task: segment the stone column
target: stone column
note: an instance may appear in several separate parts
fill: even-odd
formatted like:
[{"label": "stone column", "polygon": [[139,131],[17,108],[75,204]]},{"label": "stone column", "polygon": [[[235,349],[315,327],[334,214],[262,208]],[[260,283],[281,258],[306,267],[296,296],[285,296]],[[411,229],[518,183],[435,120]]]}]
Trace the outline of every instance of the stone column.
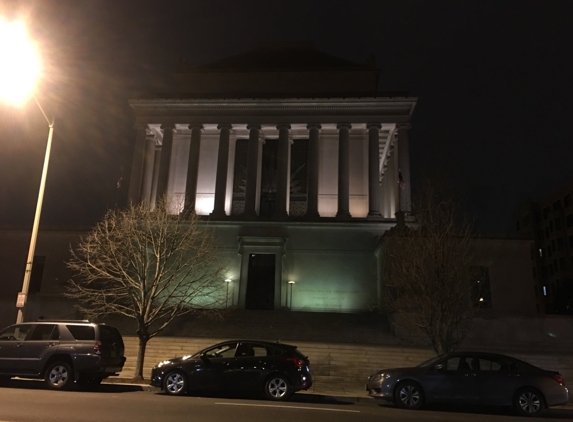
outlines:
[{"label": "stone column", "polygon": [[164,124],[160,126],[163,131],[163,138],[161,150],[161,155],[158,178],[157,186],[156,201],[162,201],[167,193],[169,179],[170,167],[173,143],[173,132],[175,128],[175,124]]},{"label": "stone column", "polygon": [[349,210],[349,133],[352,126],[348,123],[340,123],[336,126],[339,132],[339,145],[338,168],[338,211],[336,215],[337,218],[350,218],[351,216]]},{"label": "stone column", "polygon": [[286,209],[289,196],[288,188],[289,184],[289,178],[290,174],[289,167],[290,139],[290,130],[291,126],[288,124],[278,124],[277,128],[279,132],[277,162],[277,179],[275,207],[273,219],[282,220],[287,219],[288,215]]},{"label": "stone column", "polygon": [[188,126],[191,131],[190,147],[189,151],[186,184],[185,200],[183,213],[194,213],[195,210],[198,175],[198,170],[200,154],[201,137],[201,133],[203,130],[203,126],[199,124]]},{"label": "stone column", "polygon": [[247,169],[245,195],[245,209],[243,215],[247,218],[256,218],[256,211],[257,185],[257,180],[259,160],[259,139],[261,126],[259,125],[250,124],[246,127],[249,131],[249,136],[247,158]]},{"label": "stone column", "polygon": [[368,173],[369,203],[369,208],[368,217],[381,217],[380,206],[380,173],[379,140],[379,132],[382,126],[378,123],[370,123],[367,125],[368,133]]},{"label": "stone column", "polygon": [[145,153],[144,168],[142,180],[142,196],[141,200],[147,204],[151,204],[152,190],[153,183],[154,169],[157,165],[155,162],[156,150],[156,144],[155,139],[153,135],[148,135],[146,138]]},{"label": "stone column", "polygon": [[309,134],[308,154],[307,163],[308,178],[307,199],[307,210],[305,217],[311,219],[320,217],[318,210],[319,163],[319,138],[321,126],[320,124],[309,124],[307,127]]},{"label": "stone column", "polygon": [[408,131],[411,127],[409,123],[397,124],[398,134],[398,160],[399,176],[401,173],[402,181],[401,185],[399,188],[399,210],[407,213],[411,213],[411,188],[410,171],[409,146]]},{"label": "stone column", "polygon": [[145,149],[147,124],[137,124],[133,127],[136,131],[136,136],[133,154],[128,197],[129,202],[135,204],[141,202],[142,182],[142,178],[144,165]]},{"label": "stone column", "polygon": [[225,207],[227,180],[228,166],[230,139],[230,132],[233,127],[229,124],[222,124],[217,127],[220,133],[218,152],[217,168],[215,192],[214,209],[210,216],[217,218],[223,218],[226,216]]}]

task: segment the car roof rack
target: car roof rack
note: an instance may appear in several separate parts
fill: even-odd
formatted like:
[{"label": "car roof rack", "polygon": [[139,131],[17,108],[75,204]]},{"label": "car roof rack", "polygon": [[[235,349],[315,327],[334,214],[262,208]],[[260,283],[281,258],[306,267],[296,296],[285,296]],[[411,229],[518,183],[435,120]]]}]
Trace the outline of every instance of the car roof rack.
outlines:
[{"label": "car roof rack", "polygon": [[79,320],[59,319],[51,319],[39,318],[35,321],[40,322],[54,322],[73,323],[91,323],[91,321],[87,320]]}]

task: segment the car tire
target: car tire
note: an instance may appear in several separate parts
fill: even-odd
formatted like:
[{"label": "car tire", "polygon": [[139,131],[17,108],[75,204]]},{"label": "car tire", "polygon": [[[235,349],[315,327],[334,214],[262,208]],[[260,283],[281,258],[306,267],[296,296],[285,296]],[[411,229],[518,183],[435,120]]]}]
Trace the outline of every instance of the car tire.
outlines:
[{"label": "car tire", "polygon": [[400,383],[397,387],[394,394],[394,400],[397,406],[407,409],[415,410],[419,409],[424,405],[425,399],[424,393],[422,387],[416,382],[407,380]]},{"label": "car tire", "polygon": [[533,388],[522,388],[515,393],[513,403],[515,411],[522,416],[538,416],[544,412],[545,408],[545,401],[543,395],[537,390]]},{"label": "car tire", "polygon": [[74,382],[74,376],[72,367],[68,363],[64,361],[58,361],[50,364],[47,368],[45,372],[44,380],[47,387],[54,390],[65,390],[70,389]]},{"label": "car tire", "polygon": [[182,395],[186,395],[188,388],[188,382],[187,377],[183,371],[176,370],[169,373],[165,376],[163,384],[163,389],[166,394],[175,396]]},{"label": "car tire", "polygon": [[288,379],[281,375],[273,375],[266,381],[264,389],[265,395],[267,399],[275,401],[284,401],[289,399],[293,392],[292,387]]}]

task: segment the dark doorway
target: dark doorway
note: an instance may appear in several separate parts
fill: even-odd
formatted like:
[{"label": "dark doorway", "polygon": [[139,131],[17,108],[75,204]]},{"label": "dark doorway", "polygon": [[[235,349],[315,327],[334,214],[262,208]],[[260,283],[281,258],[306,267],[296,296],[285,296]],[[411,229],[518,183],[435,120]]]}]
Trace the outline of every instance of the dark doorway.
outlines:
[{"label": "dark doorway", "polygon": [[249,254],[249,263],[247,285],[246,298],[245,305],[246,309],[257,310],[270,310],[274,309],[275,265],[275,254]]}]

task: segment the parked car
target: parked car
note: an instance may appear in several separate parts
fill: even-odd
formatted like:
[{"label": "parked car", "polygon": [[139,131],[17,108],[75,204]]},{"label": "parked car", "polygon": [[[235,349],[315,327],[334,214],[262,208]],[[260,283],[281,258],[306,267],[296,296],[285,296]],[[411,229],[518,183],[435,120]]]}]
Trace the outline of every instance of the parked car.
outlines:
[{"label": "parked car", "polygon": [[194,391],[206,390],[215,391],[250,390],[261,392],[270,400],[286,400],[296,391],[309,389],[312,385],[309,360],[292,345],[262,341],[242,340],[233,340],[217,344],[193,354],[164,361],[153,368],[151,376],[151,385],[162,388],[168,395],[180,395]]},{"label": "parked car", "polygon": [[67,389],[73,385],[75,380],[78,384],[97,385],[105,378],[119,373],[125,363],[123,338],[116,328],[104,324],[92,323],[88,321],[43,320],[36,322],[28,322],[10,326],[0,331],[0,378],[6,380],[14,376],[26,378],[43,378],[50,389]]},{"label": "parked car", "polygon": [[557,372],[544,370],[518,359],[499,354],[476,352],[456,352],[431,359],[415,367],[379,370],[370,376],[366,386],[369,396],[376,399],[390,401],[401,407],[411,409],[419,409],[427,402],[441,402],[513,406],[520,415],[537,416],[549,407],[568,403],[568,390],[561,375]]}]

